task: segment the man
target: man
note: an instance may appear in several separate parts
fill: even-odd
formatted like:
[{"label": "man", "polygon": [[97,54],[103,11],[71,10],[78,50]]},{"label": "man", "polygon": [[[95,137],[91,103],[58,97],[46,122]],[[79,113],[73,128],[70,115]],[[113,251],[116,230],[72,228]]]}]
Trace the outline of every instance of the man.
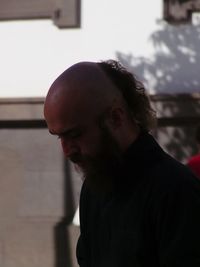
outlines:
[{"label": "man", "polygon": [[143,85],[130,73],[116,61],[106,61],[101,63],[83,62],[73,65],[59,76],[51,86],[46,98],[44,109],[44,114],[50,133],[59,137],[65,156],[77,166],[83,174],[84,179],[80,200],[80,228],[81,232],[77,246],[77,259],[81,267],[185,267],[200,267],[200,183],[187,168],[165,153],[156,142],[149,132],[155,121],[155,116],[145,92]]},{"label": "man", "polygon": [[196,135],[195,137],[198,148],[198,154],[197,154],[193,156],[189,159],[188,164],[189,167],[200,180],[200,126],[199,124],[196,130]]}]

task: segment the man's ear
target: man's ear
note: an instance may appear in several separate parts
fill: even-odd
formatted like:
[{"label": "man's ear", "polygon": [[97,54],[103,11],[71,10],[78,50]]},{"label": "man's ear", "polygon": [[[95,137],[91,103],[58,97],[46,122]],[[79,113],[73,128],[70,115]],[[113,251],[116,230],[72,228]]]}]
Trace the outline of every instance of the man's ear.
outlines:
[{"label": "man's ear", "polygon": [[113,107],[110,112],[108,122],[110,125],[114,130],[122,126],[122,125],[124,121],[124,115],[125,117],[124,110],[120,107]]}]

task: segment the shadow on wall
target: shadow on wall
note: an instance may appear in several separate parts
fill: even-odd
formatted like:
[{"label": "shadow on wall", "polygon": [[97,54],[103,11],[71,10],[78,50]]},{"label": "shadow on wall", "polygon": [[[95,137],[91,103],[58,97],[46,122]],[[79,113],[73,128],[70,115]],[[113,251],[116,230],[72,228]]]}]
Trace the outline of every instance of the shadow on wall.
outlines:
[{"label": "shadow on wall", "polygon": [[135,57],[131,54],[124,54],[120,52],[115,53],[117,57],[125,67],[134,72],[143,80],[152,93],[187,93],[191,91],[194,92],[200,92],[200,77],[199,73],[200,67],[200,26],[186,25],[175,26],[165,25],[161,30],[157,31],[150,36],[150,40],[153,44],[155,50],[155,54],[153,60],[143,57]]},{"label": "shadow on wall", "polygon": [[131,54],[124,54],[118,51],[116,54],[117,59],[127,68],[134,73],[142,80],[152,96],[152,101],[158,117],[158,128],[155,135],[161,145],[172,155],[179,160],[185,163],[190,156],[196,153],[197,149],[194,140],[194,134],[196,126],[200,121],[200,94],[192,95],[190,93],[200,93],[200,77],[199,73],[200,67],[200,26],[186,25],[177,26],[165,25],[162,30],[157,31],[149,37],[154,46],[155,51],[154,58],[150,59],[143,57],[135,57]]}]

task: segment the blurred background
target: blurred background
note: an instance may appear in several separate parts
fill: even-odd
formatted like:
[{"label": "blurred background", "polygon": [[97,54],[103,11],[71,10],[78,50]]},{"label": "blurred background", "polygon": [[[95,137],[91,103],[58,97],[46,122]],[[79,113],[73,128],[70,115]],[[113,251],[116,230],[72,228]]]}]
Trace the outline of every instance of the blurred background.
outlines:
[{"label": "blurred background", "polygon": [[80,61],[97,61],[111,59],[119,60],[122,64],[137,75],[144,83],[150,96],[151,102],[157,113],[158,124],[153,134],[165,150],[185,165],[189,157],[198,152],[194,137],[196,127],[200,122],[200,0],[156,0],[152,1],[122,0],[0,0],[0,163],[0,267],[77,267],[75,249],[79,231],[78,220],[74,221],[74,217],[77,210],[81,185],[81,181],[71,165],[64,160],[58,140],[49,135],[43,116],[43,102],[50,85],[58,75],[71,65]]}]

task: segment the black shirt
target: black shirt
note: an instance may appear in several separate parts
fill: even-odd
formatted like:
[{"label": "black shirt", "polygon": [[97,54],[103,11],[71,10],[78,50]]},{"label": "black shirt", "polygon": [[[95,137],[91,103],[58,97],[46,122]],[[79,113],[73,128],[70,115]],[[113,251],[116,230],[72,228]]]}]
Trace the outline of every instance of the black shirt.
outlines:
[{"label": "black shirt", "polygon": [[115,178],[114,191],[106,196],[94,194],[83,184],[80,201],[80,220],[81,234],[77,246],[77,259],[81,267],[187,267],[200,267],[200,181],[191,173],[187,167],[178,162],[163,151],[151,135],[143,132],[128,150],[124,156],[124,162],[123,167]]}]

